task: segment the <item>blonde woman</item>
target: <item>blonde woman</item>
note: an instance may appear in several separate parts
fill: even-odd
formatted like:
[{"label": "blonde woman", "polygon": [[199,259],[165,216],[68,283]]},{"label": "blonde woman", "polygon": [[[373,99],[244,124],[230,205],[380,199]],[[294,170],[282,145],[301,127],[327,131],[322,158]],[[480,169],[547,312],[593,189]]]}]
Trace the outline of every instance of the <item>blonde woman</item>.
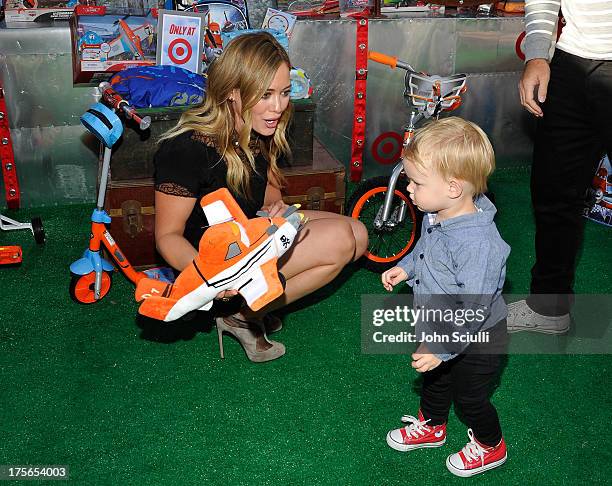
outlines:
[{"label": "blonde woman", "polygon": [[[208,222],[197,202],[202,196],[222,187],[228,188],[247,216],[252,218],[259,209],[267,210],[272,217],[282,214],[287,207],[281,199],[282,175],[278,166],[279,160],[290,152],[284,132],[291,117],[290,92],[290,62],[286,51],[268,33],[244,34],[233,40],[209,69],[206,103],[183,114],[177,126],[163,135],[161,147],[156,155],[155,236],[158,250],[170,265],[179,270],[185,268],[197,254],[196,248]],[[268,313],[308,294],[332,281],[344,266],[360,257],[367,247],[367,231],[361,223],[351,218],[321,211],[303,211],[309,220],[292,248],[279,262],[279,269],[286,279],[286,293],[261,312],[254,314],[246,308],[230,316],[217,318],[218,333],[226,332],[237,337],[251,361],[268,361],[282,356],[286,350],[281,343],[268,340],[266,334],[280,329],[282,323]],[[226,292],[218,297],[227,300],[236,292]]]}]

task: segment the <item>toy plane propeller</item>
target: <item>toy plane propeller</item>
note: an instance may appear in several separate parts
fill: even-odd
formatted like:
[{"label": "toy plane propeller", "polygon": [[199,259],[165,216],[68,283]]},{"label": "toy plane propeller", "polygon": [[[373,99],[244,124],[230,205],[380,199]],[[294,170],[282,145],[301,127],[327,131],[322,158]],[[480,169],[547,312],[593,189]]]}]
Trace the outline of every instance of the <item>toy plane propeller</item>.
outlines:
[{"label": "toy plane propeller", "polygon": [[293,205],[280,217],[271,218],[267,215],[248,220],[227,189],[223,188],[203,197],[200,203],[210,226],[200,240],[198,255],[189,266],[184,269],[173,284],[164,283],[153,279],[143,279],[138,283],[135,294],[136,301],[141,302],[139,314],[167,322],[175,320],[194,310],[209,310],[215,297],[221,292],[227,290],[236,290],[243,296],[247,304],[252,310],[257,311],[280,296],[285,290],[277,269],[277,261],[292,245],[305,217]]}]

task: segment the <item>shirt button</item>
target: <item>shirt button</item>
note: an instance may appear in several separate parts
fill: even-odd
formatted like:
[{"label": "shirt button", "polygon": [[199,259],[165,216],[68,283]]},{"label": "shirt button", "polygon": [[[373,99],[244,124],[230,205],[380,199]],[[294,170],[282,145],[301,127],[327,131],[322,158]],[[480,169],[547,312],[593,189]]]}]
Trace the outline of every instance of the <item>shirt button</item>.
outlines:
[{"label": "shirt button", "polygon": [[418,280],[419,279],[415,280],[415,284],[417,284],[417,285],[421,282]]},{"label": "shirt button", "polygon": [[420,254],[419,257],[421,259],[425,258],[424,257],[424,254]]},{"label": "shirt button", "polygon": [[429,234],[432,233],[432,229],[430,228],[428,228],[427,231]]}]

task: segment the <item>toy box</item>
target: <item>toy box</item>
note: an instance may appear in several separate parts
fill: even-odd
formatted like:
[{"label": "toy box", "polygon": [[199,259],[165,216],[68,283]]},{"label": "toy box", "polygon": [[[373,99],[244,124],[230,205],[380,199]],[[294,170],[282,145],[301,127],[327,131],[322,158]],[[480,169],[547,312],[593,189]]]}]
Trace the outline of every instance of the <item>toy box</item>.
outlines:
[{"label": "toy box", "polygon": [[119,15],[106,13],[106,7],[100,6],[96,7],[78,6],[75,10],[75,14],[71,22],[71,27],[74,83],[97,82],[108,79],[113,73],[129,67],[144,65],[155,65],[156,56],[157,26],[157,9],[151,9],[148,15]]},{"label": "toy box", "polygon": [[71,18],[75,7],[79,2],[76,0],[7,0],[5,7],[5,20],[7,24],[15,22],[46,22],[52,20],[67,20]]}]

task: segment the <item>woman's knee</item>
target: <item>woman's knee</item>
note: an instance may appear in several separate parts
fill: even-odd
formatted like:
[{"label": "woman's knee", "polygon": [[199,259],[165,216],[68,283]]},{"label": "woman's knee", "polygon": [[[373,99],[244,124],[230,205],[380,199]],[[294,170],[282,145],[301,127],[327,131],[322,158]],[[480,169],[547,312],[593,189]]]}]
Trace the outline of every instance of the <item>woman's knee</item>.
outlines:
[{"label": "woman's knee", "polygon": [[338,221],[335,225],[334,237],[329,248],[325,250],[328,255],[329,261],[344,266],[350,262],[355,258],[356,248],[356,238],[351,224],[343,221]]},{"label": "woman's knee", "polygon": [[355,219],[351,222],[352,230],[354,235],[355,241],[355,255],[354,259],[357,259],[363,255],[367,249],[368,245],[368,233],[367,229],[364,224],[360,221]]}]

